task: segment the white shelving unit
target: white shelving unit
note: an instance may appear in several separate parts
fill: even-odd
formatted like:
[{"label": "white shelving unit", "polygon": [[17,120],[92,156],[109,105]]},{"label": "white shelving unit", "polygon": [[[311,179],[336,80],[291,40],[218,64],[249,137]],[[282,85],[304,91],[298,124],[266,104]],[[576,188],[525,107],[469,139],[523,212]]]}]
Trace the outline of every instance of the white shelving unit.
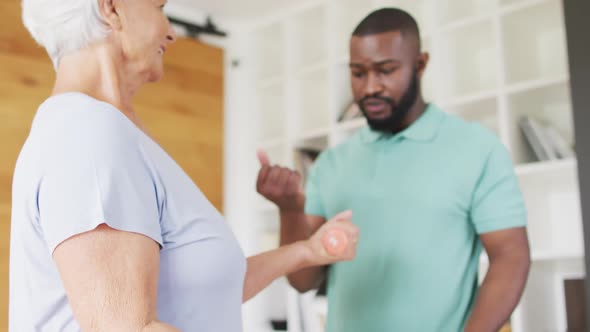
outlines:
[{"label": "white shelving unit", "polygon": [[[340,123],[337,116],[352,100],[349,83],[348,54],[348,40],[354,26],[372,9],[387,6],[396,6],[407,10],[417,18],[421,28],[423,49],[431,54],[431,61],[423,79],[423,92],[428,101],[434,102],[450,113],[481,124],[495,132],[511,153],[529,213],[529,232],[533,261],[530,278],[522,300],[510,321],[514,332],[565,331],[565,309],[562,285],[563,277],[582,276],[584,272],[583,249],[576,160],[572,159],[536,163],[517,122],[526,114],[551,125],[572,144],[573,132],[563,16],[560,0],[313,0],[266,18],[242,35],[255,45],[249,55],[254,76],[247,92],[256,98],[251,108],[242,111],[255,113],[257,128],[251,132],[255,135],[256,147],[265,149],[274,163],[292,167],[295,149],[301,147],[327,148],[340,143],[366,124],[363,118]],[[276,208],[259,197],[248,212],[255,215],[251,243],[259,243],[257,250],[267,249],[277,244],[278,216]],[[262,294],[256,303],[263,309],[256,310],[265,317],[245,318],[262,322],[293,313],[294,294],[283,278]],[[247,195],[254,195],[256,171],[243,171],[253,185]],[[291,332],[300,332],[300,322],[291,322]],[[269,325],[252,331],[269,331]],[[486,258],[482,257],[482,273],[486,267]]]}]

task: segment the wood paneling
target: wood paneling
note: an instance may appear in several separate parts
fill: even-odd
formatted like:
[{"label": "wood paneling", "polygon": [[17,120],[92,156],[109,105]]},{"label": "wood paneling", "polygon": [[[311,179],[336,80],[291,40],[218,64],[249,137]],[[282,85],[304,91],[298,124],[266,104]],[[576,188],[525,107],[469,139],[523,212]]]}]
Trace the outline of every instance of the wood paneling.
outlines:
[{"label": "wood paneling", "polygon": [[10,198],[13,168],[18,154],[27,134],[36,109],[41,102],[45,99],[51,90],[54,74],[51,64],[44,50],[37,46],[31,39],[22,24],[20,18],[20,1],[10,0],[0,2],[0,10],[3,14],[3,18],[0,22],[0,78],[0,133],[0,332],[7,332],[8,310],[8,274],[10,219]]},{"label": "wood paneling", "polygon": [[164,149],[179,163],[216,207],[221,211],[223,198],[222,192],[223,150],[223,54],[222,50],[192,40],[182,39],[169,48],[165,57],[165,74],[161,82],[144,86],[136,98],[136,107],[140,117],[150,132]]},{"label": "wood paneling", "polygon": [[[150,133],[189,175],[218,209],[222,210],[223,128],[223,50],[191,40],[181,40],[169,48],[165,58],[165,76],[162,81],[142,88],[135,101],[137,112]],[[7,332],[9,235],[10,223],[10,200],[12,173],[17,156],[29,130],[32,119],[38,106],[50,93],[55,75],[51,63],[44,50],[35,44],[21,23],[20,0],[0,1],[0,12],[4,13],[0,24],[0,103],[0,332]]]}]

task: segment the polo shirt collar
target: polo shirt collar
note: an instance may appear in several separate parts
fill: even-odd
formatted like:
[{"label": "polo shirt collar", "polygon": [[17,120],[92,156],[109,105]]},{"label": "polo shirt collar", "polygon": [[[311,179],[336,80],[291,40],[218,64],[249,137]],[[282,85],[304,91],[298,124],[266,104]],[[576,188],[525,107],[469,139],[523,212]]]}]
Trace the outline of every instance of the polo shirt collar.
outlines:
[{"label": "polo shirt collar", "polygon": [[424,112],[412,125],[401,132],[395,135],[385,133],[371,130],[368,126],[362,129],[361,138],[364,142],[369,143],[384,140],[390,140],[407,139],[422,142],[428,142],[435,138],[437,134],[443,119],[444,119],[444,113],[434,104],[430,103]]}]

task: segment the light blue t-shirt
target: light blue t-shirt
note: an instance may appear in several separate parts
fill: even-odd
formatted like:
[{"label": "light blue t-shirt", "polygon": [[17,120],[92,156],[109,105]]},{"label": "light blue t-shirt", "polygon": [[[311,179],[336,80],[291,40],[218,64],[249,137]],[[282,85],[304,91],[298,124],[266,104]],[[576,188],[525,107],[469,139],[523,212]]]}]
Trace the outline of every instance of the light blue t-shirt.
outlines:
[{"label": "light blue t-shirt", "polygon": [[354,261],[334,264],[329,272],[327,332],[377,332],[394,331],[423,332],[458,332],[462,330],[476,298],[478,263],[482,247],[479,234],[526,225],[526,212],[524,202],[509,154],[494,134],[477,124],[468,123],[444,112],[431,104],[422,116],[406,130],[393,136],[381,134],[365,128],[346,142],[322,154],[312,169],[307,186],[306,213],[330,218],[342,210],[353,210],[353,221],[360,229],[357,255]]},{"label": "light blue t-shirt", "polygon": [[246,265],[244,255],[227,224],[194,183],[166,152],[114,107],[80,93],[67,93],[50,98],[41,105],[17,162],[13,182],[10,267],[9,331],[14,332],[79,332],[80,328],[73,315],[61,280],[52,256],[54,249],[63,241],[77,234],[89,231],[104,223],[116,229],[143,234],[161,245],[158,293],[158,319],[185,331],[214,332],[238,332],[242,330],[241,313],[242,294]]}]

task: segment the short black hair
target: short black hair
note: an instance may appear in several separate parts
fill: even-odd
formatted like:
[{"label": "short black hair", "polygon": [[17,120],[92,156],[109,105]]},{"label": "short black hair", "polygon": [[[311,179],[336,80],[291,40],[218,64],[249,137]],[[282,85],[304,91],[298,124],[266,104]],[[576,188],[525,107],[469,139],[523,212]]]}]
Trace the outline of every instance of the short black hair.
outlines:
[{"label": "short black hair", "polygon": [[398,8],[381,8],[370,13],[359,23],[351,35],[360,37],[394,31],[400,31],[403,37],[415,38],[420,46],[420,34],[418,25],[415,19],[407,12]]}]

